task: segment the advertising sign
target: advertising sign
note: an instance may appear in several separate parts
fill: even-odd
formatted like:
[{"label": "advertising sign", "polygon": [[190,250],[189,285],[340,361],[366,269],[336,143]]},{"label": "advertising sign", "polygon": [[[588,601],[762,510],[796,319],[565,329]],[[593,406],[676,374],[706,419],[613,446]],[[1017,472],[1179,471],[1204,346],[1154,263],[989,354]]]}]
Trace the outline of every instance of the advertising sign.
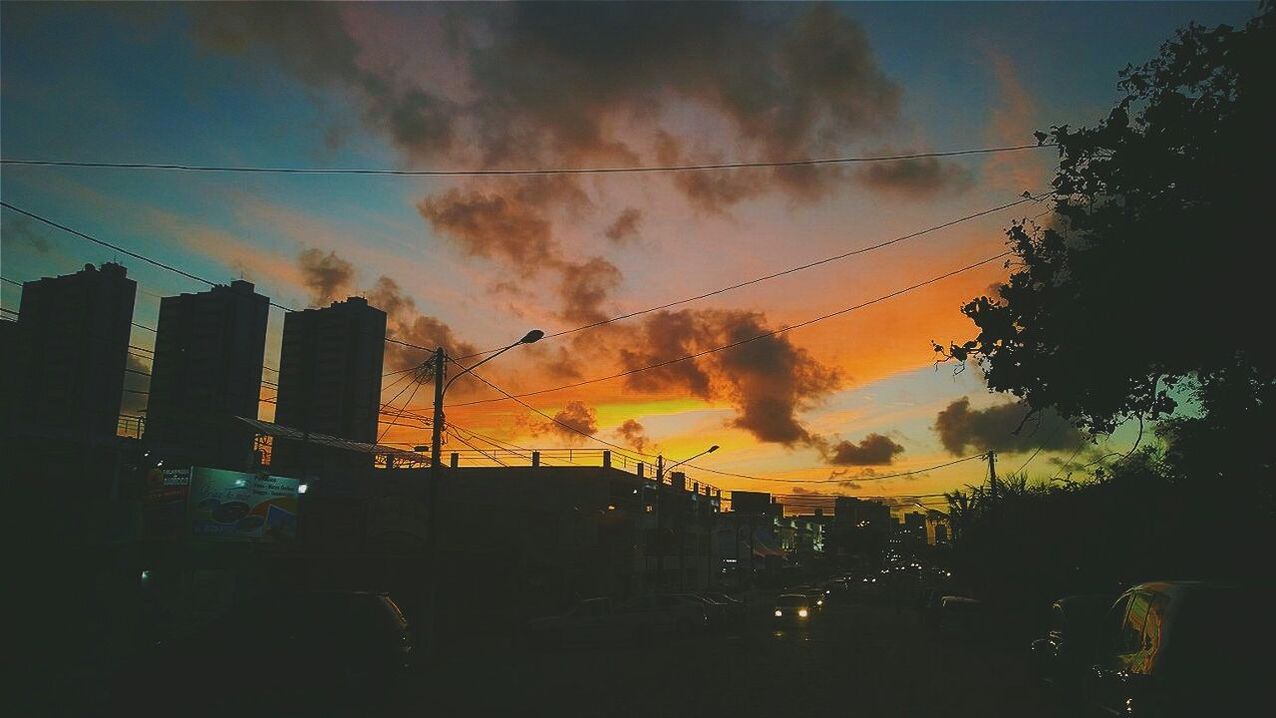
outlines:
[{"label": "advertising sign", "polygon": [[197,537],[243,540],[286,540],[295,538],[299,480],[290,478],[199,467],[194,467],[191,473],[190,492],[191,533]]},{"label": "advertising sign", "polygon": [[166,539],[179,537],[183,529],[191,476],[191,471],[189,467],[167,469],[156,467],[147,472],[146,490],[142,498],[144,535],[150,538]]}]

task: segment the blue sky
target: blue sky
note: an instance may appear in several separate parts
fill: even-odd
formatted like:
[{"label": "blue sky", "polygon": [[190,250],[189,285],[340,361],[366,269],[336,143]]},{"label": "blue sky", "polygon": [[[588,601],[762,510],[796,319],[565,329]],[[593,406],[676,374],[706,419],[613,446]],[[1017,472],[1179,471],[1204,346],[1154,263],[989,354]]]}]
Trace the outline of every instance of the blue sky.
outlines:
[{"label": "blue sky", "polygon": [[[811,156],[1031,144],[1033,129],[1096,122],[1117,99],[1117,70],[1147,59],[1185,22],[1242,24],[1255,8],[1251,3],[860,3],[836,5],[824,38],[799,23],[812,8],[802,4],[736,6],[706,10],[706,44],[720,28],[727,40],[706,70],[671,19],[666,47],[659,43],[664,5],[648,8],[656,43],[624,37],[626,24],[597,25],[651,57],[616,58],[590,40],[528,18],[551,7],[382,5],[291,7],[287,15],[252,15],[262,8],[3,3],[0,149],[5,158],[321,167],[471,167],[501,139],[484,121],[541,123],[501,166],[615,165],[619,145],[641,164],[655,163],[662,128],[685,161],[773,158],[784,126],[756,107],[807,106],[820,123],[782,149]],[[822,176],[815,192],[758,177],[718,190],[716,206],[669,176],[609,176],[531,191],[528,184],[392,177],[242,175],[5,166],[0,186],[5,201],[219,281],[245,275],[281,304],[299,307],[336,298],[318,290],[298,256],[310,248],[349,264],[339,294],[369,293],[387,276],[414,305],[391,320],[402,336],[436,340],[417,319],[434,319],[471,347],[498,345],[532,325],[551,331],[581,324],[576,318],[637,309],[901,234],[1008,201],[1051,177],[1050,150],[935,164],[920,184],[897,178],[877,185],[854,173]],[[537,405],[552,414],[580,401],[598,436],[615,441],[623,419],[642,424],[648,444],[675,456],[720,442],[714,466],[743,473],[826,478],[832,470],[825,446],[881,433],[904,448],[885,465],[839,467],[854,472],[906,470],[950,460],[933,427],[937,411],[966,395],[980,408],[1009,401],[986,394],[976,372],[932,371],[929,340],[963,339],[971,328],[956,308],[1005,275],[992,265],[886,305],[787,334],[748,379],[714,363],[699,367],[711,386],[697,394],[679,376],[643,390],[617,381],[545,396]],[[853,260],[687,306],[703,336],[749,326],[776,327],[862,301],[1000,251],[1006,222],[1039,210],[1019,208]],[[657,325],[634,321],[611,331],[505,358],[492,377],[514,391],[566,384],[554,361],[588,378],[625,367],[620,351],[659,340]],[[4,277],[22,281],[116,258],[111,252],[6,213],[0,255]],[[474,428],[520,443],[583,445],[583,439],[546,431],[517,407],[489,405],[456,412]],[[414,89],[450,107],[459,144],[429,145],[393,124],[417,107],[406,101]],[[737,69],[729,53],[740,52],[741,68],[759,57],[847,64],[837,75],[800,89]],[[873,488],[882,492],[940,490],[980,479],[978,466]],[[201,288],[136,260],[124,261],[143,289],[158,295]],[[504,215],[448,224],[480,198],[499,201]],[[636,232],[612,242],[604,234],[626,208],[642,216]],[[776,365],[837,375],[825,383],[768,374]],[[483,66],[493,58],[517,66],[523,52],[533,80],[510,83],[509,68]],[[778,427],[752,413],[761,397],[782,402]],[[839,125],[832,111],[865,107],[865,126]],[[153,325],[159,300],[143,293],[136,320]],[[281,314],[272,315],[267,355],[277,362]],[[602,82],[603,98],[581,97],[572,83]],[[857,96],[884,87],[896,91],[899,104]],[[543,80],[544,97],[563,92],[566,104],[541,103],[534,84]],[[1071,452],[1051,452],[1036,459],[1044,472]],[[16,310],[20,292],[5,283],[0,300]],[[494,228],[528,233],[526,241],[490,235]],[[593,8],[571,6],[588,29]],[[797,426],[807,439],[776,441]],[[733,48],[740,38],[758,39],[758,47]],[[390,439],[419,439],[398,429]]]}]

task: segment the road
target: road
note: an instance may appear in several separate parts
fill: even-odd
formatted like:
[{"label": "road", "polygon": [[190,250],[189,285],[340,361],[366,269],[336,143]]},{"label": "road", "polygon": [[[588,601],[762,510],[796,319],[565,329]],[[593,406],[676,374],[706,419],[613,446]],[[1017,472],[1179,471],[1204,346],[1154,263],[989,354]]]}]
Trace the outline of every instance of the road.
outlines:
[{"label": "road", "polygon": [[765,605],[756,606],[750,627],[723,635],[619,646],[449,652],[442,665],[430,667],[413,684],[413,694],[401,714],[440,712],[459,715],[760,716],[845,714],[859,716],[1055,716],[1064,714],[1044,698],[1029,674],[1023,646],[971,641],[933,635],[911,609],[833,601],[809,628],[777,630],[768,624]]}]

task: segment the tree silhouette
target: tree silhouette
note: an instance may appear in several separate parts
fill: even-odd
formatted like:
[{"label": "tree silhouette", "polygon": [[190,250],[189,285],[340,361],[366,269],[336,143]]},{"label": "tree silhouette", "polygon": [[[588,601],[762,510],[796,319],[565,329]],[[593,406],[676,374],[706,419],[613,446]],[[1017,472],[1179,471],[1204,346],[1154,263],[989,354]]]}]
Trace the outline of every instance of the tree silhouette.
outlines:
[{"label": "tree silhouette", "polygon": [[1276,355],[1271,351],[1269,279],[1271,176],[1276,159],[1273,5],[1268,1],[1244,28],[1187,26],[1163,46],[1157,59],[1121,72],[1122,99],[1095,128],[1054,127],[1037,138],[1058,145],[1060,161],[1054,183],[1053,212],[1045,223],[1015,222],[1006,233],[1016,257],[1013,275],[990,296],[977,297],[961,309],[979,328],[974,340],[935,349],[944,357],[982,362],[990,388],[1018,395],[1036,411],[1052,407],[1081,427],[1105,434],[1127,419],[1162,420],[1160,429],[1171,445],[1168,460],[1209,476],[1271,477],[1275,443],[1263,436],[1276,426]]}]

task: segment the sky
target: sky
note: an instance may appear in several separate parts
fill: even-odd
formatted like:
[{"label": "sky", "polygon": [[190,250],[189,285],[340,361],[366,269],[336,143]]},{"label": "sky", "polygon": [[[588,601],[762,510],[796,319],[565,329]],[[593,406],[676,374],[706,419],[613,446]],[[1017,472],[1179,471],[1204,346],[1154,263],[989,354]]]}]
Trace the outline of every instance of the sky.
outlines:
[{"label": "sky", "polygon": [[[1148,60],[1183,24],[1242,24],[1256,9],[1250,3],[444,4],[5,4],[0,5],[0,153],[7,159],[240,166],[470,170],[654,166],[866,156],[1033,145],[1035,129],[1097,123],[1118,100],[1118,70]],[[394,338],[461,356],[509,344],[533,327],[551,334],[658,306],[967,217],[1048,188],[1057,156],[1048,148],[873,164],[654,173],[444,177],[208,173],[4,165],[0,185],[5,202],[217,282],[245,278],[283,307],[321,306],[358,294],[386,311]],[[628,375],[526,398],[542,415],[501,396],[477,381],[459,380],[448,393],[449,451],[491,447],[467,431],[520,447],[597,450],[606,442],[677,461],[720,444],[694,465],[755,478],[687,471],[722,490],[772,490],[797,509],[828,501],[812,495],[929,496],[987,480],[980,459],[887,479],[995,449],[1002,474],[1022,466],[1037,481],[1132,445],[1132,428],[1089,441],[1052,414],[1018,431],[1025,408],[987,390],[976,366],[936,365],[931,342],[965,341],[975,333],[959,307],[1004,279],[1010,270],[999,260],[791,331],[767,333],[869,302],[1001,254],[1010,221],[1041,218],[1048,206],[1027,202],[816,267],[512,350],[484,367],[481,376],[510,393],[535,392],[630,371]],[[75,271],[86,262],[121,261],[139,284],[135,321],[154,327],[160,297],[206,287],[4,210],[0,222],[1,303],[17,312],[22,281]],[[385,378],[383,398],[391,412],[428,413],[433,396],[400,373]],[[386,372],[418,366],[426,354],[388,343]],[[384,425],[383,443],[429,443],[422,427]],[[271,310],[266,364],[277,368],[283,312]],[[759,336],[734,348],[651,369],[643,367]],[[152,347],[154,335],[138,327],[132,344]],[[144,410],[144,396],[130,394],[124,410]],[[266,386],[260,416],[274,417]],[[128,386],[145,391],[145,377],[133,374]]]}]

